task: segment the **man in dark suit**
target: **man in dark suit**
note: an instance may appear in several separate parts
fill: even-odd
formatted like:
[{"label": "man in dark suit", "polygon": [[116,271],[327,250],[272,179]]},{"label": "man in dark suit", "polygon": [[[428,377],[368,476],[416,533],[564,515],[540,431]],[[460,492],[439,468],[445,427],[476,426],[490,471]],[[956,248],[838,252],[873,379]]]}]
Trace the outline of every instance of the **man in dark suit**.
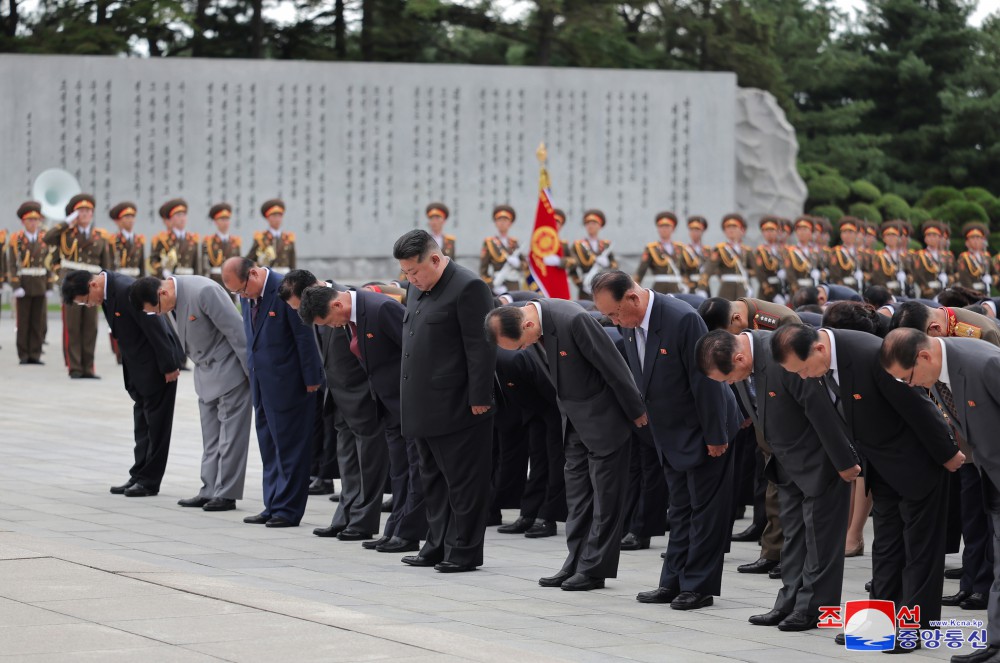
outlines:
[{"label": "man in dark suit", "polygon": [[660,454],[670,494],[670,535],[657,589],[640,593],[636,600],[646,603],[670,603],[673,609],[686,610],[710,606],[720,592],[723,558],[728,549],[732,515],[733,454],[725,453],[739,430],[740,418],[734,394],[728,387],[712,381],[697,369],[694,350],[697,340],[707,332],[705,323],[693,308],[675,299],[640,287],[625,272],[615,271],[599,275],[593,282],[594,302],[598,309],[622,328],[628,364],[650,417],[649,433]]},{"label": "man in dark suit", "polygon": [[161,318],[137,311],[131,304],[127,290],[135,280],[117,273],[103,271],[97,274],[82,270],[67,272],[62,288],[63,302],[68,307],[78,304],[89,307],[102,306],[112,337],[117,340],[122,355],[123,375],[125,387],[133,401],[135,439],[134,460],[129,479],[124,485],[112,487],[110,492],[131,497],[153,496],[158,493],[168,457],[179,370],[184,358],[180,345]]},{"label": "man in dark suit", "polygon": [[[427,522],[420,482],[416,444],[404,438],[400,431],[400,368],[402,353],[402,324],[405,308],[392,297],[364,289],[348,290],[335,286],[312,286],[302,291],[299,313],[304,323],[329,327],[332,333],[349,333],[348,348],[365,373],[370,390],[384,424],[393,507],[381,538],[364,547],[387,553],[416,551],[427,530]],[[366,498],[369,491],[381,497],[382,483],[363,482]]]},{"label": "man in dark suit", "polygon": [[771,339],[774,358],[786,370],[805,378],[822,378],[831,394],[831,407],[835,408],[862,459],[863,474],[874,499],[871,598],[892,600],[899,606],[920,606],[921,629],[930,628],[929,623],[940,619],[943,578],[948,472],[956,472],[964,460],[942,415],[926,395],[890,377],[879,365],[880,338],[853,330],[814,329],[805,325],[788,325],[775,332]]},{"label": "man in dark suit", "polygon": [[[882,367],[897,380],[932,390],[972,451],[973,460],[983,479],[983,495],[996,532],[1000,528],[1000,451],[996,444],[996,435],[1000,427],[1000,349],[983,341],[952,338],[931,338],[919,330],[897,329],[888,334],[882,346],[880,360]],[[970,654],[952,656],[951,663],[982,663],[1000,660],[1000,584],[995,581],[989,592],[988,611],[988,648]],[[1000,559],[1000,541],[992,537],[994,563]]]},{"label": "man in dark suit", "polygon": [[640,428],[648,424],[645,408],[623,358],[597,321],[576,303],[555,299],[535,300],[523,307],[501,307],[490,312],[485,321],[486,337],[505,350],[520,350],[536,344],[534,350],[554,386],[563,418],[566,463],[565,478],[568,509],[566,532],[569,554],[560,571],[553,576],[539,579],[539,585],[573,591],[586,591],[604,587],[606,578],[617,577],[624,517],[623,506],[628,487],[630,444],[633,425]]},{"label": "man in dark suit", "polygon": [[490,287],[475,274],[445,257],[429,233],[415,229],[398,238],[392,251],[409,283],[406,308],[403,319],[401,378],[401,434],[416,441],[428,520],[427,540],[418,555],[404,557],[402,561],[412,566],[432,566],[441,572],[473,571],[483,563],[483,545],[489,505],[490,486],[493,392],[496,351],[482,335],[482,321],[493,305]]},{"label": "man in dark suit", "polygon": [[247,362],[255,411],[256,430],[263,466],[263,512],[244,518],[244,523],[265,525],[272,528],[298,526],[304,513],[308,496],[311,437],[317,402],[313,395],[324,383],[322,365],[312,332],[277,295],[282,277],[269,269],[258,267],[249,258],[233,257],[223,263],[222,278],[224,285],[232,294],[239,295],[247,342]]},{"label": "man in dark suit", "polygon": [[801,380],[781,368],[771,356],[769,331],[747,331],[737,335],[718,329],[701,338],[696,347],[699,368],[714,380],[734,385],[747,410],[774,450],[766,471],[778,487],[785,541],[782,551],[782,587],[771,612],[749,617],[750,624],[776,626],[782,631],[801,631],[817,628],[821,606],[840,605],[843,577],[844,557],[840,545],[846,535],[851,482],[862,470],[823,384],[817,380]]}]

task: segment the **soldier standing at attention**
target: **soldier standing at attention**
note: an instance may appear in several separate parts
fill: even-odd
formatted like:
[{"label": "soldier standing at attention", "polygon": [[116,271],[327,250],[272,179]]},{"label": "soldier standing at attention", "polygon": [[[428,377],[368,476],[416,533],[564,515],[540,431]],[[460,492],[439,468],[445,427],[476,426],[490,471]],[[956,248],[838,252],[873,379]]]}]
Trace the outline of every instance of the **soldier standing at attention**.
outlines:
[{"label": "soldier standing at attention", "polygon": [[497,205],[493,211],[493,218],[497,231],[497,235],[488,237],[484,240],[481,250],[479,275],[484,281],[490,284],[494,294],[498,296],[512,290],[520,290],[522,265],[518,252],[519,244],[517,239],[507,234],[517,217],[513,208],[507,205]]},{"label": "soldier standing at attention", "polygon": [[578,299],[585,300],[591,300],[590,282],[602,271],[618,269],[618,264],[611,249],[612,245],[610,241],[599,238],[599,233],[606,224],[606,217],[600,209],[590,209],[585,212],[583,223],[588,236],[584,239],[574,241],[572,254],[578,268],[573,279],[578,288]]},{"label": "soldier standing at attention", "polygon": [[687,249],[682,243],[673,241],[672,236],[677,224],[677,217],[671,212],[660,212],[656,217],[655,221],[660,241],[647,243],[634,279],[640,285],[646,272],[652,272],[654,281],[652,287],[654,291],[666,294],[684,292],[689,292],[688,286],[684,283],[682,270],[686,260],[695,261],[695,256],[687,254]]},{"label": "soldier standing at attention", "polygon": [[212,206],[209,211],[209,218],[215,223],[216,233],[205,236],[202,246],[202,261],[201,274],[206,275],[212,280],[222,285],[221,271],[223,262],[229,258],[239,256],[242,250],[240,237],[229,234],[232,212],[232,207],[227,203],[219,203]]},{"label": "soldier standing at attention", "polygon": [[689,254],[694,256],[698,265],[684,268],[685,276],[685,281],[691,292],[708,297],[708,284],[707,277],[704,273],[704,267],[710,253],[709,248],[702,243],[702,237],[709,224],[703,216],[695,216],[688,217],[687,224],[690,242],[685,245],[689,250]]},{"label": "soldier standing at attention", "polygon": [[444,233],[444,225],[450,214],[449,208],[444,204],[440,202],[431,202],[426,209],[426,213],[429,232],[441,249],[442,253],[447,257],[453,260],[455,259],[455,251],[456,239],[455,235],[448,234]]},{"label": "soldier standing at attention", "polygon": [[265,201],[261,207],[261,212],[269,226],[267,230],[255,232],[252,245],[247,257],[261,267],[265,267],[282,277],[296,267],[295,235],[291,232],[281,230],[286,209],[284,202],[278,198]]},{"label": "soldier standing at attention", "polygon": [[[111,260],[108,236],[103,230],[92,226],[95,204],[94,198],[89,194],[82,193],[72,197],[66,206],[67,220],[56,225],[45,234],[44,240],[47,245],[57,247],[62,279],[71,271],[83,270],[95,275],[110,268]],[[94,368],[94,356],[97,334],[97,308],[69,305],[63,304],[63,346],[65,360],[71,379],[89,378],[97,379]]]},{"label": "soldier standing at attention", "polygon": [[794,228],[797,244],[790,244],[785,251],[784,263],[791,296],[800,288],[817,285],[820,276],[817,258],[812,249],[814,226],[813,220],[806,215],[795,219]]},{"label": "soldier standing at attention", "polygon": [[945,255],[941,250],[944,239],[943,224],[935,220],[928,220],[921,228],[924,239],[925,248],[912,253],[910,269],[917,295],[922,298],[933,299],[947,286],[950,278],[947,269],[947,260]]},{"label": "soldier standing at attention", "polygon": [[6,279],[13,289],[16,315],[16,346],[20,364],[39,365],[43,363],[40,359],[47,329],[46,295],[51,282],[51,273],[47,265],[50,251],[39,232],[42,217],[40,204],[35,201],[27,201],[16,210],[24,228],[10,235],[5,253]]},{"label": "soldier standing at attention", "polygon": [[980,222],[973,221],[965,224],[962,228],[962,232],[965,238],[966,250],[959,255],[957,263],[957,278],[961,286],[972,289],[988,297],[991,291],[992,279],[990,265],[990,256],[986,250],[987,226]]},{"label": "soldier standing at attention", "polygon": [[194,275],[199,273],[200,266],[199,253],[200,239],[198,234],[186,232],[188,205],[183,199],[177,198],[168,201],[159,208],[159,214],[167,229],[153,238],[149,266],[149,273],[161,279],[173,275]]},{"label": "soldier standing at attention", "polygon": [[861,293],[863,286],[863,277],[860,256],[857,245],[859,237],[859,233],[862,229],[860,220],[850,216],[842,218],[839,222],[840,243],[831,250],[827,267],[828,282],[832,284],[843,285]]},{"label": "soldier standing at attention", "polygon": [[876,252],[872,259],[872,266],[869,284],[882,286],[886,288],[894,295],[906,295],[909,288],[909,277],[906,272],[908,268],[904,237],[900,221],[889,221],[882,224],[881,229],[882,238],[885,248]]},{"label": "soldier standing at attention", "polygon": [[740,214],[727,214],[723,219],[722,225],[727,241],[717,244],[712,250],[711,258],[707,264],[705,273],[709,277],[713,275],[719,276],[721,282],[718,296],[730,300],[752,295],[749,273],[753,268],[752,262],[753,258],[751,247],[741,243],[746,230],[746,222]]},{"label": "soldier standing at attention", "polygon": [[754,252],[754,271],[760,287],[759,295],[761,300],[783,303],[783,297],[785,271],[783,267],[782,247],[778,240],[780,228],[780,219],[773,216],[766,216],[761,219],[759,226],[764,242],[757,247]]},{"label": "soldier standing at attention", "polygon": [[567,271],[567,276],[572,278],[576,270],[576,261],[572,254],[571,248],[569,242],[562,238],[561,233],[566,221],[566,215],[564,211],[557,208],[553,208],[553,215],[558,226],[557,230],[560,235],[560,242],[562,253],[559,266]]}]

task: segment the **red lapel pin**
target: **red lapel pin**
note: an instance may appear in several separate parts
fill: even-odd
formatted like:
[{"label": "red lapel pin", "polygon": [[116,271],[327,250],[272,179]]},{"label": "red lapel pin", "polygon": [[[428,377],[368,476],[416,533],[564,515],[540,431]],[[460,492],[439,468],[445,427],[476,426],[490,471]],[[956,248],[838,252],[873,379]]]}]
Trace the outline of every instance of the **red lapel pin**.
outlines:
[{"label": "red lapel pin", "polygon": [[970,400],[968,402],[968,406],[971,407],[975,407],[976,405],[974,401]]},{"label": "red lapel pin", "polygon": [[661,349],[659,351],[661,355],[667,355],[667,351],[663,348],[659,348]]},{"label": "red lapel pin", "polygon": [[859,394],[855,393],[853,396],[854,400],[861,400],[862,398],[863,397]]},{"label": "red lapel pin", "polygon": [[561,351],[559,352],[560,356],[564,357],[568,356],[568,353],[565,351]]},{"label": "red lapel pin", "polygon": [[269,311],[268,315],[270,316],[268,317],[275,317],[276,315],[277,314],[273,311]]},{"label": "red lapel pin", "polygon": [[196,320],[196,317],[192,315],[189,317],[189,321],[193,322],[194,321]]},{"label": "red lapel pin", "polygon": [[371,339],[375,338],[374,337],[374,334],[372,333],[366,333],[366,338]]},{"label": "red lapel pin", "polygon": [[776,392],[772,391],[769,391],[768,394],[769,397],[776,397]]}]

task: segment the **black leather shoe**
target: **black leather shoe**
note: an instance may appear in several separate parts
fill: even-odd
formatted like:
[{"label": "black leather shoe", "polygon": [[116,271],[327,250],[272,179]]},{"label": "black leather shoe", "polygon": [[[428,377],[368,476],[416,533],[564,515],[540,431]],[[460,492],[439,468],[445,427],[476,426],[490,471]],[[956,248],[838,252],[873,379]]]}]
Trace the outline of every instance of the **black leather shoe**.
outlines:
[{"label": "black leather shoe", "polygon": [[576,573],[569,578],[563,581],[559,588],[566,591],[588,591],[596,589],[601,589],[605,587],[605,579],[592,577],[586,575],[581,573]]},{"label": "black leather shoe", "polygon": [[780,562],[767,572],[770,579],[781,579],[781,566]]},{"label": "black leather shoe", "polygon": [[340,494],[339,493],[335,493],[330,495],[328,499],[332,502],[339,502],[340,498]]},{"label": "black leather shoe", "polygon": [[281,528],[296,527],[296,524],[281,516],[272,516],[265,524],[266,527],[271,528]]},{"label": "black leather shoe", "polygon": [[434,566],[434,569],[442,573],[458,573],[476,571],[477,567],[473,565],[463,565],[448,561],[442,561]]},{"label": "black leather shoe", "polygon": [[661,552],[660,555],[661,559],[665,559],[666,555],[665,551],[663,552]]},{"label": "black leather shoe", "polygon": [[518,517],[513,523],[506,525],[498,526],[497,531],[498,533],[507,534],[522,534],[528,531],[534,523],[534,518]]},{"label": "black leather shoe", "polygon": [[413,540],[409,540],[397,537],[394,537],[385,543],[380,545],[375,548],[378,552],[387,553],[414,552],[420,550],[419,541]]},{"label": "black leather shoe", "polygon": [[540,578],[538,582],[541,587],[559,587],[568,579],[573,576],[573,573],[567,572],[562,572],[552,576]]},{"label": "black leather shoe", "polygon": [[620,547],[621,550],[639,550],[648,549],[650,546],[650,537],[639,537],[632,533],[628,533],[622,539]]},{"label": "black leather shoe", "polygon": [[384,535],[377,539],[369,541],[364,541],[362,544],[362,548],[369,550],[375,550],[378,546],[383,545],[389,542],[392,537]]},{"label": "black leather shoe", "polygon": [[736,542],[756,542],[761,536],[763,532],[763,527],[760,527],[754,524],[752,524],[741,532],[731,536],[731,541]]},{"label": "black leather shoe", "polygon": [[154,489],[148,488],[137,482],[125,490],[123,493],[126,497],[139,497],[156,496],[158,493],[158,489]]},{"label": "black leather shoe", "polygon": [[864,586],[864,590],[867,592],[871,592],[872,582],[872,580],[870,580],[866,582]]},{"label": "black leather shoe", "polygon": [[762,574],[767,573],[779,565],[779,561],[769,560],[764,558],[760,558],[754,562],[738,566],[736,570],[740,573],[755,574]]},{"label": "black leather shoe", "polygon": [[81,377],[85,379],[102,379],[97,375],[93,373],[84,373]]},{"label": "black leather shoe", "polygon": [[195,497],[182,499],[177,502],[178,505],[184,507],[200,508],[205,506],[210,500],[210,499],[206,497],[197,496]]},{"label": "black leather shoe", "polygon": [[76,379],[82,379],[84,375],[80,372],[70,372],[69,375],[70,378],[75,380]]},{"label": "black leather shoe", "polygon": [[524,533],[525,538],[544,538],[556,535],[556,525],[555,521],[539,520]]},{"label": "black leather shoe", "polygon": [[943,606],[958,606],[972,594],[964,590],[960,590],[955,594],[942,597],[941,602]]},{"label": "black leather shoe", "polygon": [[964,610],[984,610],[987,608],[988,598],[986,594],[974,592],[959,604],[959,607]]},{"label": "black leather shoe", "polygon": [[678,610],[688,610],[697,609],[713,605],[714,601],[713,595],[709,594],[700,594],[695,592],[685,591],[679,594],[670,604],[671,608]]},{"label": "black leather shoe", "polygon": [[790,632],[811,630],[818,627],[818,616],[811,616],[804,612],[800,611],[794,611],[777,625],[779,630],[784,631],[792,631]]},{"label": "black leather shoe", "polygon": [[841,632],[836,634],[835,639],[835,644],[842,646],[846,645],[846,638],[845,633]]},{"label": "black leather shoe", "polygon": [[680,592],[661,587],[659,587],[653,590],[637,593],[636,600],[641,603],[658,604],[671,603],[678,595]]},{"label": "black leather shoe", "polygon": [[898,637],[893,649],[886,650],[882,650],[882,654],[906,654],[922,649],[920,639],[915,642],[916,647],[906,648],[902,647]]},{"label": "black leather shoe", "polygon": [[125,491],[135,483],[131,479],[127,482],[119,486],[114,486],[110,488],[110,494],[124,494]]},{"label": "black leather shoe", "polygon": [[750,624],[764,626],[777,626],[789,615],[776,609],[773,609],[767,613],[750,616],[748,620]]},{"label": "black leather shoe", "polygon": [[361,541],[371,539],[372,535],[368,533],[349,527],[337,534],[337,538],[342,541]]},{"label": "black leather shoe", "polygon": [[956,580],[961,578],[964,572],[964,567],[960,567],[953,569],[944,569],[944,578]]},{"label": "black leather shoe", "polygon": [[263,512],[255,515],[247,516],[243,520],[244,523],[249,524],[266,524],[270,519],[270,515]]},{"label": "black leather shoe", "polygon": [[391,513],[393,508],[393,498],[388,499],[384,500],[381,507],[381,511],[384,513]]},{"label": "black leather shoe", "polygon": [[332,525],[325,528],[317,528],[313,530],[313,534],[317,536],[326,538],[335,537],[342,532],[346,528],[343,526],[332,526]]},{"label": "black leather shoe", "polygon": [[1000,654],[1000,646],[996,645],[990,645],[985,649],[976,651],[972,653],[964,655],[953,655],[950,660],[950,663],[986,663]]},{"label": "black leather shoe", "polygon": [[405,564],[416,567],[434,567],[437,563],[430,559],[419,555],[414,555],[412,556],[405,556],[400,560]]},{"label": "black leather shoe", "polygon": [[227,498],[212,498],[202,507],[205,512],[217,512],[235,510],[236,506],[236,500]]},{"label": "black leather shoe", "polygon": [[333,484],[332,480],[325,480],[316,478],[310,485],[308,489],[308,495],[328,495],[334,492]]}]

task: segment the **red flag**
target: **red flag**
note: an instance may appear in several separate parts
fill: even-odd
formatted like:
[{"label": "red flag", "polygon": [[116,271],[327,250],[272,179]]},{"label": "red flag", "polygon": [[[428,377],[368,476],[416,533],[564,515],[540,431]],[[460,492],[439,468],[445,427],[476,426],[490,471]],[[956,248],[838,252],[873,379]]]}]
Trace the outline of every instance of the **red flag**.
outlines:
[{"label": "red flag", "polygon": [[539,198],[531,241],[529,259],[529,273],[528,282],[529,288],[538,292],[543,296],[551,298],[570,299],[570,293],[566,271],[560,266],[546,265],[544,261],[547,256],[555,256],[562,257],[562,245],[558,233],[558,227],[549,195],[548,186],[549,182],[546,170],[542,166],[540,178]]}]

